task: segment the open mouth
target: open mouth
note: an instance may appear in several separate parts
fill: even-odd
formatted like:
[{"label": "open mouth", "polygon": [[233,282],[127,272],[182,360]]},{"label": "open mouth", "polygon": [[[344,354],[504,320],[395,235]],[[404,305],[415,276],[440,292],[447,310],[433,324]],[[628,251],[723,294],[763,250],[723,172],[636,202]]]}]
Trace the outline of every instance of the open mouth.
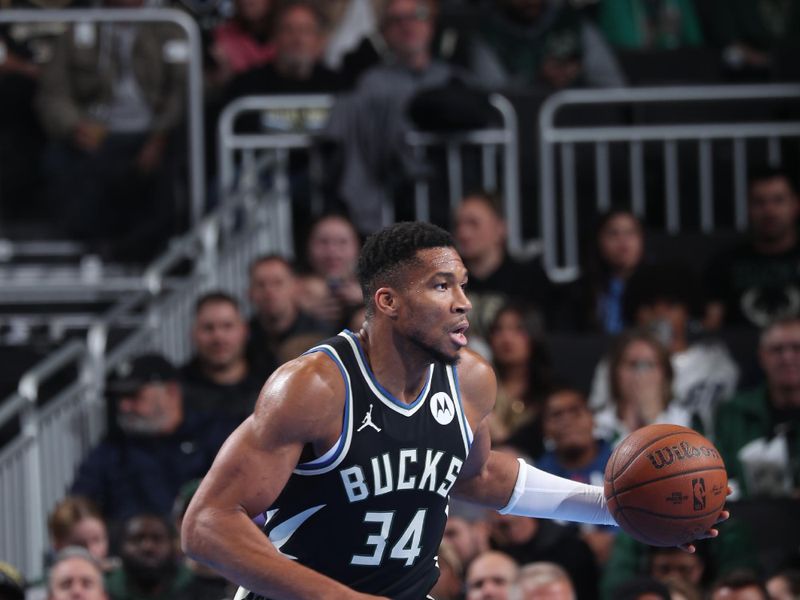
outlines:
[{"label": "open mouth", "polygon": [[458,326],[450,331],[450,336],[451,340],[455,345],[459,347],[463,347],[467,345],[468,340],[465,334],[469,326],[469,322],[464,322]]}]

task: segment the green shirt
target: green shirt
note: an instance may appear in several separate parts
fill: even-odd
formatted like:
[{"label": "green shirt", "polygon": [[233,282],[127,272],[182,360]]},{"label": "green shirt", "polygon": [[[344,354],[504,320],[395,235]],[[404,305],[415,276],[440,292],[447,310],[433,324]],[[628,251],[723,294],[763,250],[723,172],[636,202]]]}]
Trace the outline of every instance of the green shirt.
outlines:
[{"label": "green shirt", "polygon": [[178,568],[169,584],[156,594],[149,595],[132,587],[123,568],[119,567],[108,573],[105,578],[106,589],[110,600],[171,600],[191,583],[194,574],[182,563]]}]

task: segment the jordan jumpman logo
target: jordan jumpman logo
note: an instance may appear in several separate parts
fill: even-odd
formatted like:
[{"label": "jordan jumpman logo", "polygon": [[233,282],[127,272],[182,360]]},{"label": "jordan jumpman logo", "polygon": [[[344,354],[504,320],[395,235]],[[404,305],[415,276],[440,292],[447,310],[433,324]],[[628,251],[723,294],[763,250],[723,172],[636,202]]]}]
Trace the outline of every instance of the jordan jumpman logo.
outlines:
[{"label": "jordan jumpman logo", "polygon": [[358,433],[366,427],[369,426],[376,430],[378,433],[382,430],[372,422],[371,414],[372,412],[373,406],[371,403],[369,409],[364,418],[361,425],[357,430]]}]

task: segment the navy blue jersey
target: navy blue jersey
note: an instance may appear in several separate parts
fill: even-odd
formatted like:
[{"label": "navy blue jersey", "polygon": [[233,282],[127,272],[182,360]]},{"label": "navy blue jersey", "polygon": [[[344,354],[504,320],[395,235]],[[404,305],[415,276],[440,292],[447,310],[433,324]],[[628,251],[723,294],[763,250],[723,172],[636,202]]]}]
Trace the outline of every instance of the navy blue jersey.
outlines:
[{"label": "navy blue jersey", "polygon": [[[281,553],[360,592],[386,596],[399,600],[423,599],[438,579],[437,553],[446,522],[448,495],[462,468],[472,442],[472,434],[463,411],[455,368],[438,362],[431,365],[419,396],[410,405],[399,401],[379,384],[371,371],[356,335],[346,330],[308,351],[325,353],[339,368],[346,387],[342,432],[336,444],[323,455],[297,465],[280,495],[266,513],[265,533]],[[237,597],[258,600],[258,596],[240,591]]]}]

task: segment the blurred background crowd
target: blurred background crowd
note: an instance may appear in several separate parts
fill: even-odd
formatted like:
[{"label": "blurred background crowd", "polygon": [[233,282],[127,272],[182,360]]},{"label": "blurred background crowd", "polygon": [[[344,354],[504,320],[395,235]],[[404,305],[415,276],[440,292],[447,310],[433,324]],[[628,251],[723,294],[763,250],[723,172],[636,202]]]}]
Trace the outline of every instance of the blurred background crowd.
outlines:
[{"label": "blurred background crowd", "polygon": [[[725,459],[732,487],[733,519],[722,525],[720,539],[698,543],[698,553],[642,546],[616,530],[500,515],[453,501],[439,558],[442,575],[433,597],[444,599],[800,599],[800,203],[797,141],[783,145],[780,165],[756,152],[744,174],[747,231],[664,237],[660,211],[634,211],[628,197],[582,211],[579,277],[555,278],[541,252],[511,253],[503,195],[468,185],[454,207],[441,187],[438,158],[419,162],[401,142],[411,129],[443,133],[481,128],[489,121],[488,91],[503,91],[520,114],[520,155],[536,161],[533,121],[543,101],[558,90],[649,85],[761,84],[800,81],[800,3],[793,0],[180,0],[101,0],[105,8],[175,8],[192,17],[201,32],[206,171],[209,210],[226,202],[215,161],[219,115],[235,99],[256,95],[335,94],[336,101],[312,140],[317,160],[293,151],[289,157],[293,247],[239,265],[246,290],[217,286],[191,298],[189,360],[143,351],[115,365],[104,382],[105,434],[82,458],[60,500],[48,509],[46,572],[22,575],[15,565],[0,561],[0,599],[231,599],[236,589],[213,572],[182,557],[176,535],[187,503],[227,435],[250,414],[263,382],[280,365],[343,328],[359,330],[364,318],[362,293],[353,273],[361,242],[385,221],[384,208],[390,202],[396,219],[413,218],[412,193],[420,179],[430,184],[430,219],[451,231],[470,274],[470,345],[495,365],[499,395],[490,425],[494,444],[560,476],[599,485],[612,449],[628,432],[650,423],[692,426],[714,441]],[[186,176],[186,95],[190,46],[173,23],[0,23],[0,234],[9,245],[29,239],[74,241],[84,270],[98,261],[108,272],[139,273],[193,225]],[[234,125],[239,133],[294,131],[281,111],[247,114]],[[523,218],[536,214],[537,188],[524,161],[519,174]],[[86,8],[84,0],[0,0],[1,8]],[[11,357],[23,355],[31,332],[18,332],[5,321],[0,333]],[[0,440],[6,446],[26,430],[0,422]],[[13,390],[21,373],[10,358],[1,382]],[[779,106],[770,117],[798,118],[799,104]],[[731,196],[718,201],[723,220],[733,214]],[[763,117],[763,107],[742,103],[739,112]]]}]

